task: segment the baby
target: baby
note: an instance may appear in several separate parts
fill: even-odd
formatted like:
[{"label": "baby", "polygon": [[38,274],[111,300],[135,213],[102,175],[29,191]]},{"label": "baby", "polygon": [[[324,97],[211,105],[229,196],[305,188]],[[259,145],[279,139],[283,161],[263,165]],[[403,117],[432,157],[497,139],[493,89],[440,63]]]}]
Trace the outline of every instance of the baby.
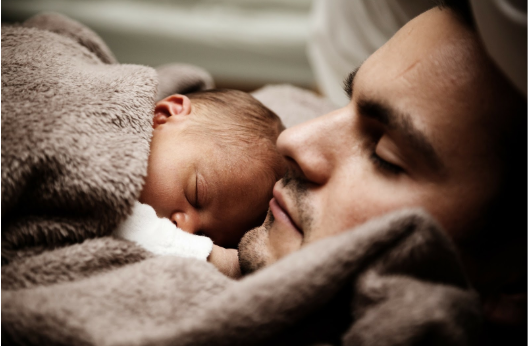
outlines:
[{"label": "baby", "polygon": [[151,252],[207,259],[229,276],[238,276],[238,260],[236,250],[223,248],[235,248],[245,232],[261,224],[265,217],[274,184],[284,173],[283,157],[276,151],[275,142],[284,127],[278,116],[247,93],[233,90],[209,90],[186,95],[172,95],[157,103],[155,108],[147,176],[139,201],[134,206],[132,215],[119,225],[115,235],[136,242]]}]

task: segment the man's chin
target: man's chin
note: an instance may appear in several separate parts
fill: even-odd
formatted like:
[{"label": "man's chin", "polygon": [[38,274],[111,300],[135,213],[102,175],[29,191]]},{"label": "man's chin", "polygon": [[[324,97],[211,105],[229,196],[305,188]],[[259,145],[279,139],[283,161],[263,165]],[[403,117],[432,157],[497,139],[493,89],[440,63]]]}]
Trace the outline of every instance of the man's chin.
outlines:
[{"label": "man's chin", "polygon": [[268,232],[273,222],[273,215],[269,212],[263,225],[255,228],[247,232],[242,238],[238,246],[238,253],[240,266],[242,275],[246,275],[266,266],[272,262],[270,253]]}]

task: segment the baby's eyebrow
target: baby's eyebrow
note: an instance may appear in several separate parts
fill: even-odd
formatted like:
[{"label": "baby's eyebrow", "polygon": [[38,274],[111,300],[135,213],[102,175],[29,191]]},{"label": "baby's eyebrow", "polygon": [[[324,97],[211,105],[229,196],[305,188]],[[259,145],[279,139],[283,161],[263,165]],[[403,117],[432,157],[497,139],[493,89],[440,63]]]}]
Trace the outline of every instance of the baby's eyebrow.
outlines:
[{"label": "baby's eyebrow", "polygon": [[416,128],[409,115],[401,112],[383,103],[372,100],[358,100],[357,105],[359,115],[372,119],[384,125],[388,128],[402,134],[410,144],[413,150],[417,152],[426,162],[432,168],[441,174],[445,174],[445,166],[431,143],[423,132]]}]

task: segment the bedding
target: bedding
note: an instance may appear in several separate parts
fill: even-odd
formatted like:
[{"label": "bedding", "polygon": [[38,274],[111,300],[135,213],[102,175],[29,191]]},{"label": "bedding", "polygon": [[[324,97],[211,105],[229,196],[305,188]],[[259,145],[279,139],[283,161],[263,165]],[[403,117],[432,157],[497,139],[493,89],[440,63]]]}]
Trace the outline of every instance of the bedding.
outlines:
[{"label": "bedding", "polygon": [[[165,66],[157,71],[149,67],[118,64],[105,44],[90,29],[58,14],[43,14],[17,26],[2,28],[2,143],[2,341],[8,344],[107,345],[249,345],[403,345],[432,344],[469,345],[474,341],[479,329],[481,315],[478,298],[465,277],[453,246],[430,216],[419,210],[397,211],[338,235],[314,243],[274,264],[238,281],[225,277],[210,264],[199,260],[172,256],[156,256],[130,242],[110,236],[116,225],[128,215],[139,194],[146,171],[154,101],[168,93],[198,90],[212,86],[212,81],[205,71],[186,65]],[[306,111],[306,105],[281,107],[295,114],[295,109]],[[286,96],[284,104],[295,102]]]}]

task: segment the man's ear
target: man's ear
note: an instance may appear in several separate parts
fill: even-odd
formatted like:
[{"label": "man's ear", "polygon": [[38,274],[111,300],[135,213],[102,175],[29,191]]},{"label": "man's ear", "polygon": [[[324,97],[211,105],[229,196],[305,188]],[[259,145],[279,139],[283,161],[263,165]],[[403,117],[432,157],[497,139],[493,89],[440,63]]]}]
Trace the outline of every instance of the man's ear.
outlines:
[{"label": "man's ear", "polygon": [[169,118],[178,119],[185,117],[191,114],[191,101],[187,96],[179,94],[174,94],[160,101],[156,104],[154,112],[153,127],[156,128],[160,125],[165,124]]}]

